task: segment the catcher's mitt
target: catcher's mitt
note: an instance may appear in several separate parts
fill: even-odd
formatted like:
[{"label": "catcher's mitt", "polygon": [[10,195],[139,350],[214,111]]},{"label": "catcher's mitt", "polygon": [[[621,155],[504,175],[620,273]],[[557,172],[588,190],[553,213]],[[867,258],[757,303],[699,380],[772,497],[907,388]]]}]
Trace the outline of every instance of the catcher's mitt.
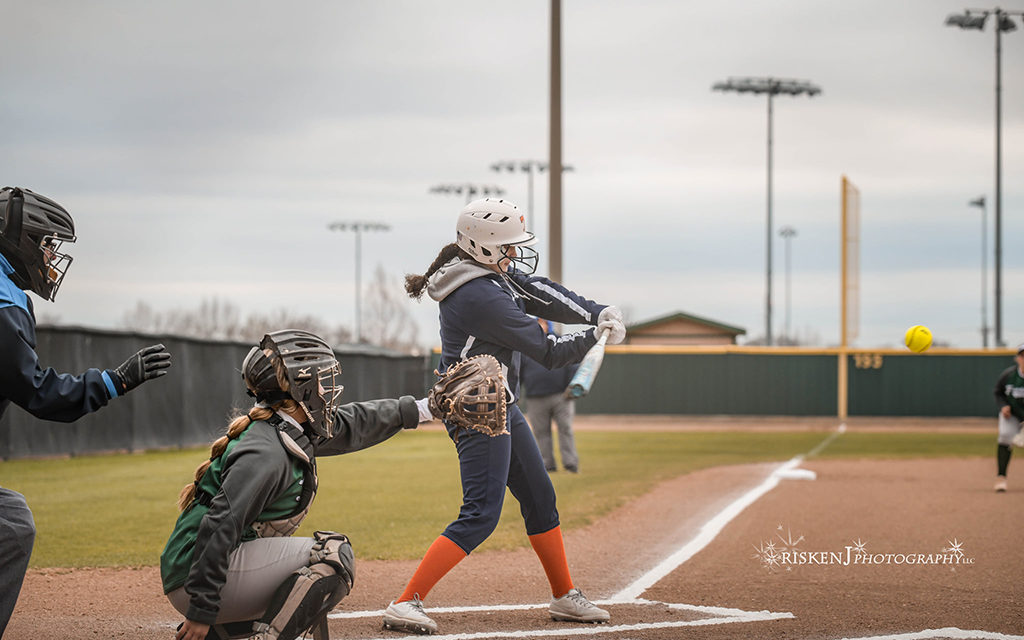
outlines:
[{"label": "catcher's mitt", "polygon": [[500,363],[495,357],[488,355],[479,355],[461,361],[449,367],[445,373],[435,372],[440,378],[429,391],[428,400],[430,411],[436,416],[461,427],[467,427],[494,437],[508,432],[506,425],[506,391]]}]

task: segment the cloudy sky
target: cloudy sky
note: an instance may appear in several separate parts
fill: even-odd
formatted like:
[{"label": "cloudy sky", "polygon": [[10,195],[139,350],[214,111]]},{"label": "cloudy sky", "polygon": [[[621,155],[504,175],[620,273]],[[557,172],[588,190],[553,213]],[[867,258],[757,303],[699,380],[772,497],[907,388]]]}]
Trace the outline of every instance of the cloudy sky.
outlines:
[{"label": "cloudy sky", "polygon": [[[527,175],[493,173],[490,164],[503,159],[547,159],[549,1],[409,0],[175,2],[6,0],[0,52],[3,183],[28,187],[58,200],[74,214],[80,240],[73,248],[75,262],[55,304],[36,307],[66,324],[114,328],[139,300],[166,311],[218,296],[249,312],[283,307],[351,325],[354,305],[354,236],[326,230],[332,220],[384,221],[391,231],[363,235],[363,274],[382,265],[398,289],[402,273],[421,273],[450,238],[462,198],[429,193],[435,184],[468,182],[499,185],[526,209]],[[563,0],[563,159],[576,170],[564,176],[564,283],[587,297],[621,306],[635,322],[680,310],[747,329],[748,338],[764,334],[765,260],[766,98],[710,91],[713,83],[742,75],[809,80],[823,89],[821,96],[775,98],[774,227],[791,226],[791,332],[829,346],[839,340],[839,184],[844,173],[862,192],[860,346],[897,346],[909,325],[929,324],[937,339],[965,349],[982,345],[982,218],[967,202],[983,194],[988,200],[988,319],[993,324],[994,130],[994,33],[944,27],[945,16],[968,7],[959,0],[809,0],[686,2],[675,0]],[[1003,338],[1013,345],[1024,338],[1024,29],[1003,37]],[[774,332],[786,326],[784,243],[775,235]],[[436,342],[436,304],[408,302],[425,345]],[[546,249],[547,177],[537,180],[533,224]],[[1007,0],[1003,8],[1024,11],[1024,2]]]}]

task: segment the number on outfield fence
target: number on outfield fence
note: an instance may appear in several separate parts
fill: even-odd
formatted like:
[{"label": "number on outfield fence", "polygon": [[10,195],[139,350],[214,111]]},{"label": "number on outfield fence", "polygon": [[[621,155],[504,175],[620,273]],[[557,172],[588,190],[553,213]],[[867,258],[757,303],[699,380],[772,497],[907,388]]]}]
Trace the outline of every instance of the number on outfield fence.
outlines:
[{"label": "number on outfield fence", "polygon": [[883,355],[878,353],[872,354],[862,354],[858,353],[853,355],[855,367],[858,369],[881,369],[883,362]]}]

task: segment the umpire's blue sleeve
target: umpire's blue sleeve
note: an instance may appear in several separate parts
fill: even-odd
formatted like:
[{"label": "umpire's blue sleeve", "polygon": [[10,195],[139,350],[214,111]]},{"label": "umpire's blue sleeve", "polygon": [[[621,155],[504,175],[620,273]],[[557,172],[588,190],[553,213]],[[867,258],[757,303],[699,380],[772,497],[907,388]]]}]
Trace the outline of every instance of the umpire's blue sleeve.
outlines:
[{"label": "umpire's blue sleeve", "polygon": [[0,307],[0,398],[8,399],[38,418],[64,422],[71,422],[106,405],[110,398],[117,395],[112,370],[89,369],[80,376],[57,373],[53,368],[41,369],[35,349],[34,321],[24,308],[12,305]]}]

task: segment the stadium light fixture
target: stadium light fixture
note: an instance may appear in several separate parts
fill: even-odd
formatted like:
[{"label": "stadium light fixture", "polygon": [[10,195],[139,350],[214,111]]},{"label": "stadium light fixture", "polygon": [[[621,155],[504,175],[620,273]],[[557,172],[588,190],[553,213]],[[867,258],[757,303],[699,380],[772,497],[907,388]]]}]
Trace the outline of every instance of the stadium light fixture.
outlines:
[{"label": "stadium light fixture", "polygon": [[435,193],[448,195],[452,194],[459,195],[465,194],[467,204],[474,199],[474,196],[479,195],[487,196],[494,195],[501,196],[506,192],[501,187],[493,185],[484,185],[473,183],[446,183],[436,185],[430,188],[430,193]]},{"label": "stadium light fixture", "polygon": [[[534,172],[542,173],[548,169],[548,163],[536,160],[501,160],[490,164],[490,170],[500,173],[501,171],[512,173],[519,172],[528,174],[528,190],[527,213],[526,220],[527,228],[532,230],[533,219],[534,185]],[[574,167],[567,165],[563,165],[563,171],[572,171]]]},{"label": "stadium light fixture", "polygon": [[806,96],[813,97],[822,93],[821,88],[807,81],[766,77],[744,77],[740,78],[730,78],[726,81],[714,83],[712,91],[760,94],[767,95],[768,123],[767,148],[767,207],[766,250],[766,296],[765,319],[765,345],[773,345],[772,324],[772,242],[773,238],[772,217],[772,176],[773,136],[773,98],[777,95]]},{"label": "stadium light fixture", "polygon": [[1011,16],[1024,17],[1024,11],[1008,11],[998,8],[988,10],[966,9],[963,14],[952,14],[947,17],[945,24],[963,29],[975,29],[983,32],[988,15],[994,15],[995,33],[995,171],[994,215],[995,221],[994,244],[995,276],[994,321],[995,347],[1005,346],[1002,333],[1002,195],[1001,130],[1001,35],[1016,30],[1017,26]]},{"label": "stadium light fixture", "polygon": [[947,17],[946,26],[956,26],[962,29],[970,29],[983,30],[988,15],[987,12],[977,15],[972,15],[969,10],[963,14],[952,14]]},{"label": "stadium light fixture", "polygon": [[361,326],[361,235],[363,231],[390,231],[390,226],[384,223],[360,221],[338,221],[328,224],[328,230],[344,232],[350,231],[355,233],[355,336],[357,345],[362,343]]}]

